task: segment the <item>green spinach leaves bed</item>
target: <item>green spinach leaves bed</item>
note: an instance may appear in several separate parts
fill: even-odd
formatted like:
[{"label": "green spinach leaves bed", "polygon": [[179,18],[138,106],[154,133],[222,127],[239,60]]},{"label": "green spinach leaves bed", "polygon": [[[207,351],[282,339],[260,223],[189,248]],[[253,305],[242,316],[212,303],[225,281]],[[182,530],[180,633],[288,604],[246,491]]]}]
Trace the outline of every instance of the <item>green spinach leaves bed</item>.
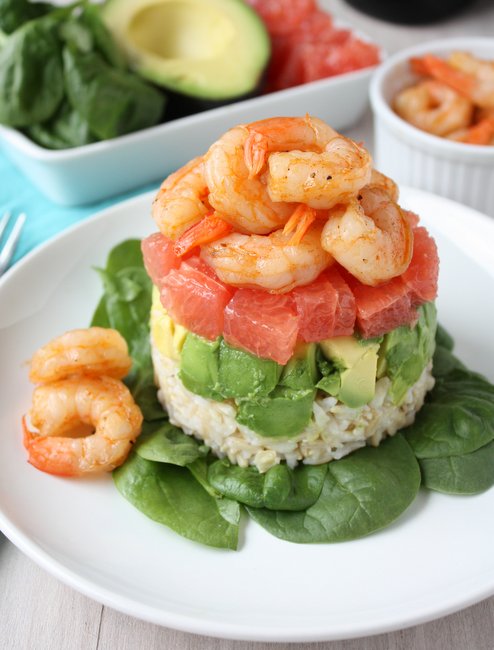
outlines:
[{"label": "green spinach leaves bed", "polygon": [[436,381],[413,425],[385,441],[377,448],[365,447],[340,460],[317,466],[300,465],[292,470],[282,463],[261,474],[254,467],[242,468],[213,456],[208,448],[169,423],[156,397],[150,353],[148,320],[151,301],[151,284],[144,269],[138,240],[128,240],[111,250],[105,269],[99,269],[105,291],[93,315],[92,325],[117,328],[127,341],[135,365],[126,381],[143,412],[145,420],[143,431],[127,461],[114,472],[114,481],[121,494],[146,515],[190,539],[210,546],[231,549],[237,549],[242,510],[273,535],[292,542],[305,543],[339,542],[359,538],[387,526],[401,515],[415,499],[420,487],[445,493],[468,495],[483,491],[494,485],[494,386],[479,374],[470,371],[453,355],[453,340],[442,328],[438,329],[433,371]]},{"label": "green spinach leaves bed", "polygon": [[23,130],[26,135],[41,146],[52,149],[61,149],[80,146],[100,140],[105,140],[155,125],[161,122],[166,107],[166,96],[160,90],[143,80],[128,69],[123,55],[100,17],[99,8],[87,0],[79,0],[65,7],[22,0],[0,0],[0,123]]}]

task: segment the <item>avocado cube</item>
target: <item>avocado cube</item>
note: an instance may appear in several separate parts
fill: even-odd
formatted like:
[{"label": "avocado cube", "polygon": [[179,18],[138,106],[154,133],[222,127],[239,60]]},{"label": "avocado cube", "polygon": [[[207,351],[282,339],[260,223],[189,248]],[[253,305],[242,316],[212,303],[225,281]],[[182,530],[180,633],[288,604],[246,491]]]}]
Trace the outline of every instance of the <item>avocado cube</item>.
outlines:
[{"label": "avocado cube", "polygon": [[279,385],[294,389],[313,389],[317,381],[318,373],[317,369],[316,356],[317,347],[315,343],[297,345],[294,355],[288,362],[284,368]]},{"label": "avocado cube", "polygon": [[390,396],[395,404],[399,404],[404,398],[408,389],[418,380],[423,370],[433,355],[435,346],[435,334],[437,325],[436,318],[436,310],[433,303],[426,303],[419,308],[419,319],[414,327],[405,326],[399,327],[386,334],[379,354],[384,360],[378,364],[382,367],[385,362],[386,374],[391,380]]},{"label": "avocado cube", "polygon": [[211,341],[190,332],[187,335],[183,344],[180,360],[180,368],[179,377],[186,388],[192,392],[205,397],[217,400],[222,400],[223,398],[218,388],[218,378],[219,356],[220,338]]},{"label": "avocado cube", "polygon": [[254,400],[242,401],[238,403],[237,421],[263,436],[288,438],[299,434],[309,423],[312,412],[312,407],[316,391],[308,389],[304,390],[295,390],[283,387],[277,387],[270,396],[258,398]]},{"label": "avocado cube", "polygon": [[274,361],[260,358],[248,352],[230,346],[222,339],[219,348],[219,365],[218,380],[220,393],[226,398],[251,398],[257,396],[267,396],[276,386],[284,367]]},{"label": "avocado cube", "polygon": [[321,341],[319,344],[325,356],[332,361],[338,366],[344,368],[350,368],[370,350],[378,351],[380,344],[373,340],[358,339],[352,336],[342,336]]},{"label": "avocado cube", "polygon": [[319,344],[325,356],[335,364],[337,371],[325,377],[318,383],[317,387],[334,396],[351,408],[358,408],[370,402],[374,398],[377,371],[378,355],[380,345],[379,341],[373,340],[358,339],[352,336],[345,336],[324,340]]},{"label": "avocado cube", "polygon": [[351,408],[358,408],[370,402],[373,398],[375,394],[375,390],[377,366],[378,357],[376,349],[371,349],[351,367],[340,372],[340,380],[341,384],[338,396],[339,400]]},{"label": "avocado cube", "polygon": [[316,384],[316,388],[322,390],[332,396],[337,397],[339,396],[341,385],[341,375],[340,371],[336,371],[332,373],[321,378],[321,380]]}]

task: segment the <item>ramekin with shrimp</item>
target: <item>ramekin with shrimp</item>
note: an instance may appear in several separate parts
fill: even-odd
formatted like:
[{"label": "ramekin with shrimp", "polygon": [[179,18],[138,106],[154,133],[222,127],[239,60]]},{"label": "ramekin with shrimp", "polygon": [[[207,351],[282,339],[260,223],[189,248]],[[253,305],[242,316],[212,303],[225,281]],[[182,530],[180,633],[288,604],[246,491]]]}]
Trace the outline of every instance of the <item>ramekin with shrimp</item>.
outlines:
[{"label": "ramekin with shrimp", "polygon": [[370,92],[375,121],[375,164],[386,174],[391,174],[396,181],[433,192],[461,202],[494,216],[494,40],[480,37],[464,37],[424,43],[400,52],[389,58],[374,76]]}]

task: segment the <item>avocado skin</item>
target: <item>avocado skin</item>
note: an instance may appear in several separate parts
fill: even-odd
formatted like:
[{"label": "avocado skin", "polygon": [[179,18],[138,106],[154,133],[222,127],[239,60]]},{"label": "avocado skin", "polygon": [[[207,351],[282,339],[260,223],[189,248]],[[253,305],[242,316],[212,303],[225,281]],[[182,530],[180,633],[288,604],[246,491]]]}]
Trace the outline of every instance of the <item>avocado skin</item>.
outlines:
[{"label": "avocado skin", "polygon": [[264,73],[255,87],[248,93],[227,99],[219,100],[206,99],[189,94],[175,92],[168,89],[160,88],[166,92],[167,101],[166,118],[167,122],[173,120],[182,118],[187,116],[221,107],[241,101],[250,99],[262,94],[266,84],[266,74]]},{"label": "avocado skin", "polygon": [[269,396],[254,400],[238,402],[237,422],[245,425],[260,435],[267,437],[289,437],[297,435],[308,425],[312,412],[312,407],[316,392],[316,389],[295,390],[279,386]]}]

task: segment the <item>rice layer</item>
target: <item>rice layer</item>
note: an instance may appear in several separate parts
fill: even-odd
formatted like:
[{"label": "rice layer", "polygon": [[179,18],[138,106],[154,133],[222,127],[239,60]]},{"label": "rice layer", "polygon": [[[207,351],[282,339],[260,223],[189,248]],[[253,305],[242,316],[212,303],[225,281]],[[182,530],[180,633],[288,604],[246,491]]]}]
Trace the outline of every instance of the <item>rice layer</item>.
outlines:
[{"label": "rice layer", "polygon": [[230,461],[243,467],[254,465],[263,473],[284,459],[291,468],[301,461],[307,464],[319,464],[338,459],[367,444],[377,446],[386,435],[394,435],[399,429],[412,423],[416,412],[421,408],[426,394],[435,384],[431,373],[432,363],[427,366],[418,380],[408,391],[402,403],[396,406],[388,396],[391,382],[386,376],[378,380],[374,399],[363,407],[352,409],[325,393],[319,391],[314,402],[311,420],[305,430],[296,436],[288,438],[269,438],[258,434],[236,421],[236,406],[233,400],[220,402],[205,398],[188,391],[183,385],[179,377],[179,362],[163,355],[152,342],[152,352],[159,399],[169,415],[170,422],[204,442],[220,457],[227,457]]}]

